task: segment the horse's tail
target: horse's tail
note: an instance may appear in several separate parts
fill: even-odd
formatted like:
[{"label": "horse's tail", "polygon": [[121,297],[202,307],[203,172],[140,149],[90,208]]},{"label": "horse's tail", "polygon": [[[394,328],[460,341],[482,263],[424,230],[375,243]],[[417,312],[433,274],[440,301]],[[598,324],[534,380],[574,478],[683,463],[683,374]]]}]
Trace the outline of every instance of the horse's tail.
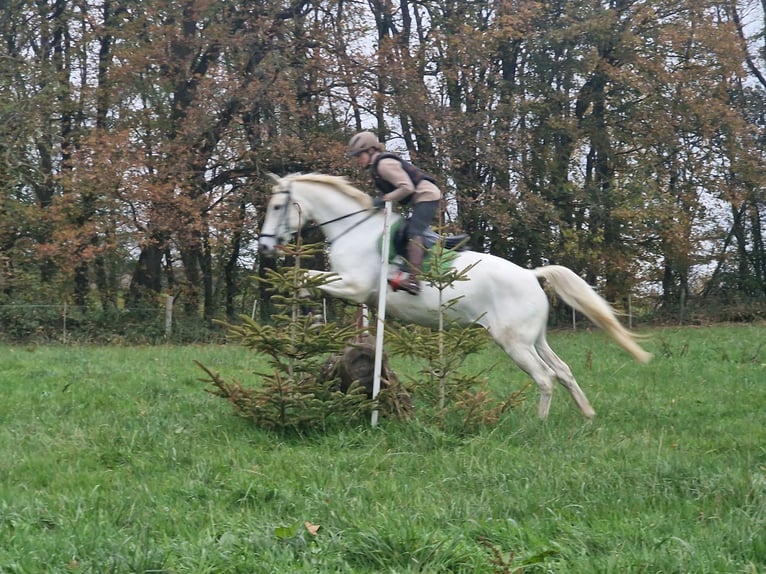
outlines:
[{"label": "horse's tail", "polygon": [[556,265],[551,265],[534,269],[533,273],[539,278],[547,280],[561,299],[570,306],[583,314],[605,331],[622,347],[632,355],[638,362],[645,363],[651,359],[652,355],[639,346],[633,334],[622,326],[618,320],[612,307],[600,296],[581,278],[571,270],[565,267]]}]

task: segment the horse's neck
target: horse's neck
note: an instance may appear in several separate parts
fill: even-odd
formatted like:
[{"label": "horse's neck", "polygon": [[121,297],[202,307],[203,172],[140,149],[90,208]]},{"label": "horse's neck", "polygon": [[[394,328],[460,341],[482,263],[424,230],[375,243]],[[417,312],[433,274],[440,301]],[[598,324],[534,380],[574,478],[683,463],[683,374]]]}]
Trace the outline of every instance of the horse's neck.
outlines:
[{"label": "horse's neck", "polygon": [[323,228],[332,226],[337,222],[343,227],[346,221],[353,218],[353,213],[360,211],[361,208],[355,202],[348,200],[341,202],[327,202],[321,197],[312,197],[312,203],[311,208],[312,218],[318,224],[323,224]]},{"label": "horse's neck", "polygon": [[310,207],[311,217],[321,229],[326,239],[330,241],[339,236],[347,234],[369,215],[358,202],[340,193],[331,193],[326,192],[320,193],[305,194],[301,202]]},{"label": "horse's neck", "polygon": [[311,217],[320,227],[326,239],[330,243],[329,256],[332,270],[345,276],[370,275],[379,267],[378,242],[383,230],[383,220],[380,212],[372,212],[365,209],[359,202],[339,192],[335,193],[325,191],[305,196],[309,203],[305,204],[311,211]]}]

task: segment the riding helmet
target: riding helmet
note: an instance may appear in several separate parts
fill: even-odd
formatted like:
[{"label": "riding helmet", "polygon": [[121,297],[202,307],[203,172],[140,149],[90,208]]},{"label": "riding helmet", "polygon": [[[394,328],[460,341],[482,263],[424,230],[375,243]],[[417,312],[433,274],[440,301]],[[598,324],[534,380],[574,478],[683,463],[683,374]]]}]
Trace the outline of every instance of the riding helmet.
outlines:
[{"label": "riding helmet", "polygon": [[363,131],[355,135],[350,139],[346,155],[349,157],[354,157],[372,148],[379,149],[382,147],[375,134],[369,131]]}]

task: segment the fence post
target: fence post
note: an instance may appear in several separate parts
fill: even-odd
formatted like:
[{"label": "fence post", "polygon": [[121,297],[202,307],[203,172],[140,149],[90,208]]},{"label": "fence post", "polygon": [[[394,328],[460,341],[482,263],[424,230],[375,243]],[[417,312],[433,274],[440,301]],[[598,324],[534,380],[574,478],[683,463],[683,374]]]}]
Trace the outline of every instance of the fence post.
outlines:
[{"label": "fence post", "polygon": [[68,310],[67,301],[64,301],[63,308],[63,341],[66,342],[67,338],[67,326]]},{"label": "fence post", "polygon": [[165,335],[166,339],[170,338],[172,332],[172,328],[173,306],[174,300],[173,296],[169,295],[166,298],[165,321]]}]

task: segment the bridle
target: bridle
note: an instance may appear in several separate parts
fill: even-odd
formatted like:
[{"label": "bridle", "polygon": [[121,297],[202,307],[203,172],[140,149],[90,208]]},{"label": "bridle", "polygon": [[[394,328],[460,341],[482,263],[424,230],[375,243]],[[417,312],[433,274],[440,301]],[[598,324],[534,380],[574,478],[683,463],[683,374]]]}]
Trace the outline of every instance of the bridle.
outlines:
[{"label": "bridle", "polygon": [[[330,244],[339,239],[375,215],[376,210],[362,209],[319,223],[301,228],[305,231],[320,229],[324,226],[337,222],[362,213],[369,212],[367,217],[361,219],[344,230],[332,239],[327,238],[326,242]],[[279,233],[282,228],[287,228],[288,209],[284,209],[283,213],[279,222],[275,229],[275,233],[271,234],[260,234],[260,238],[269,237],[273,237],[279,240]],[[288,196],[287,200],[284,204],[285,207],[291,204],[291,188],[289,185],[287,189],[277,191],[272,195],[285,194]]]}]

